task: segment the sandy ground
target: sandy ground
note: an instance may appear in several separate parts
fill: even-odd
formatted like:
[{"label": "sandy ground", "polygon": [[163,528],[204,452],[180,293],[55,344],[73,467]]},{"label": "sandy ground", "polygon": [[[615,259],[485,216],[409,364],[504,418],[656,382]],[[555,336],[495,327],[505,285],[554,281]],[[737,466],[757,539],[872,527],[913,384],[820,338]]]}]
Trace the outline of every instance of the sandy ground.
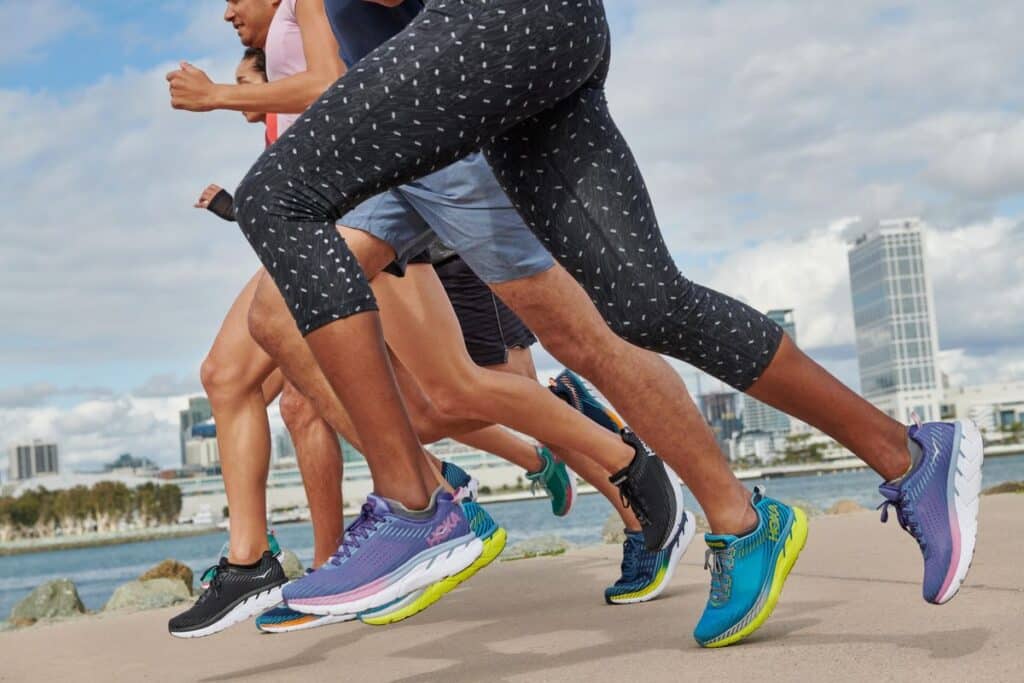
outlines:
[{"label": "sandy ground", "polygon": [[619,546],[593,547],[557,557],[497,563],[427,611],[401,624],[381,628],[352,623],[292,634],[262,635],[248,624],[204,640],[180,641],[166,634],[166,621],[177,609],[120,615],[99,615],[0,634],[0,680],[231,681],[349,680],[390,681],[556,681],[801,680],[1024,681],[1024,494],[984,497],[978,551],[966,585],[952,602],[942,607],[927,605],[920,597],[921,559],[916,546],[894,523],[880,525],[875,512],[812,519],[809,541],[772,619],[744,644],[717,651],[700,650],[690,636],[707,594],[707,574],[703,570],[703,545],[698,538],[688,551],[669,589],[656,601],[643,605],[611,607],[602,602],[602,588],[618,575]]}]

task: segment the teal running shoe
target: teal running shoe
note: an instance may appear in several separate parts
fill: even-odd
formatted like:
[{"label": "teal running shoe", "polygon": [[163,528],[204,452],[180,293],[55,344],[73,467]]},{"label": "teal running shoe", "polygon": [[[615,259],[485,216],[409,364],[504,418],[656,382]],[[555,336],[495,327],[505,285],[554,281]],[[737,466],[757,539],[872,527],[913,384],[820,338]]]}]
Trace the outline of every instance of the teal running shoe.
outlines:
[{"label": "teal running shoe", "polygon": [[[203,592],[207,589],[216,572],[217,564],[207,569],[200,578],[200,585]],[[274,558],[279,558],[281,553],[281,549],[273,532],[268,532],[267,537],[269,549]],[[229,542],[225,542],[222,546],[217,558],[228,557],[230,546]]]},{"label": "teal running shoe", "polygon": [[710,598],[694,633],[695,640],[703,647],[720,647],[739,642],[758,629],[771,614],[781,594],[783,586],[805,543],[807,534],[807,518],[802,510],[764,496],[759,488],[755,488],[752,502],[759,519],[757,527],[750,533],[740,537],[731,535],[705,534],[707,546],[705,568],[711,571]]},{"label": "teal running shoe", "polygon": [[597,424],[615,433],[619,433],[625,426],[623,420],[612,410],[600,402],[590,391],[581,377],[568,369],[564,369],[558,376],[549,380],[549,387],[550,391]]},{"label": "teal running shoe", "polygon": [[533,473],[528,472],[526,476],[531,482],[531,491],[535,493],[538,488],[542,488],[547,492],[551,502],[553,514],[560,517],[565,516],[570,512],[577,495],[575,475],[545,447],[537,447],[537,453],[543,463],[542,469]]}]

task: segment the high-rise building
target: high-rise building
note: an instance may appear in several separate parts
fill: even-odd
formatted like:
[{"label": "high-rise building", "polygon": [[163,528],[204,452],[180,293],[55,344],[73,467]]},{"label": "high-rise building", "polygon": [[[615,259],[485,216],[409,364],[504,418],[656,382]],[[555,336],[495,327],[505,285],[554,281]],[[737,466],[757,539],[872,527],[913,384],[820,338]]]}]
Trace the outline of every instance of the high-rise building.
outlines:
[{"label": "high-rise building", "polygon": [[[748,395],[744,395],[742,419],[744,431],[753,432],[764,432],[772,435],[789,433],[791,427],[790,418],[785,414],[759,401]],[[768,311],[766,316],[781,326],[787,335],[795,342],[796,338],[795,318],[792,309],[778,309]]]},{"label": "high-rise building", "polygon": [[180,425],[179,429],[181,462],[182,466],[187,465],[186,450],[186,443],[192,436],[192,430],[195,425],[202,423],[212,418],[212,410],[208,399],[204,396],[190,398],[188,408],[179,412]]},{"label": "high-rise building", "polygon": [[46,443],[36,439],[32,443],[22,444],[16,444],[10,447],[9,454],[9,477],[11,481],[29,479],[34,477],[59,473],[59,457],[57,443]]},{"label": "high-rise building", "polygon": [[859,368],[862,394],[872,403],[895,419],[906,420],[909,413],[915,410],[923,420],[939,420],[942,388],[937,360],[938,346],[933,296],[925,262],[923,226],[918,218],[885,221],[855,239],[848,253]]},{"label": "high-rise building", "polygon": [[743,431],[743,424],[739,416],[738,401],[739,393],[731,391],[705,393],[699,396],[699,403],[702,413],[715,435],[717,441],[724,451],[728,452],[729,442],[735,435]]}]

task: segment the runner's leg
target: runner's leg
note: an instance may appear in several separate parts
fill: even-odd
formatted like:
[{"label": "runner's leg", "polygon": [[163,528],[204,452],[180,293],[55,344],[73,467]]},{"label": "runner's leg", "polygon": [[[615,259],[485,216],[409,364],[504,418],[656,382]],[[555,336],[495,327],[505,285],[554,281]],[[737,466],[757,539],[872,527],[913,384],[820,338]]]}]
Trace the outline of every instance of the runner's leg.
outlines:
[{"label": "runner's leg", "polygon": [[308,502],[313,530],[314,544],[313,567],[321,566],[336,550],[343,530],[342,473],[343,466],[341,450],[336,433],[320,416],[311,402],[290,383],[285,383],[280,402],[281,416],[292,438]]},{"label": "runner's leg", "polygon": [[267,548],[266,527],[266,487],[270,455],[270,432],[266,406],[276,396],[265,396],[263,387],[274,371],[274,363],[249,336],[246,317],[258,281],[262,273],[262,268],[245,286],[228,311],[221,328],[201,368],[201,376],[217,426],[217,441],[226,495],[231,516],[229,561],[238,565],[256,562]]}]

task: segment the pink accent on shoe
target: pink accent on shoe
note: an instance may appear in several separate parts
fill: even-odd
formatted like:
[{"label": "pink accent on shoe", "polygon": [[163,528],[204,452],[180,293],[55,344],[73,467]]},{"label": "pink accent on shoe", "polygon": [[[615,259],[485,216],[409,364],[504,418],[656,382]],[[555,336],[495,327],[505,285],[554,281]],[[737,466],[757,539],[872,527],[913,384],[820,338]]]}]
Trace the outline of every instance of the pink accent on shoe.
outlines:
[{"label": "pink accent on shoe", "polygon": [[459,515],[453,510],[429,535],[426,540],[427,545],[432,547],[446,541],[459,524]]}]

